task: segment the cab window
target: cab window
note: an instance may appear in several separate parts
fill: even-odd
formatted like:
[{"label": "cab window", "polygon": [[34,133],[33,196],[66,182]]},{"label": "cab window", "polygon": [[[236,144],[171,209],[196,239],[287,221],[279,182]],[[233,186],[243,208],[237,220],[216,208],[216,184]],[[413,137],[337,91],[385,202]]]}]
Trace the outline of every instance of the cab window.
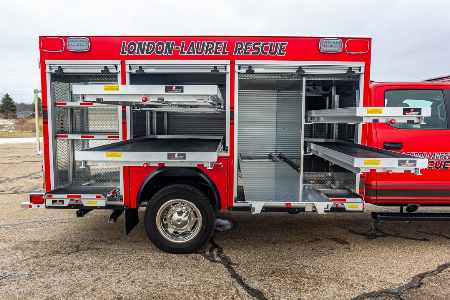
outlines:
[{"label": "cab window", "polygon": [[433,129],[448,129],[448,120],[447,111],[444,98],[444,94],[442,90],[387,90],[385,93],[385,107],[411,107],[422,108],[431,107],[431,116],[425,118],[425,123],[420,125],[404,124],[395,124],[394,127],[399,128],[410,128]]}]

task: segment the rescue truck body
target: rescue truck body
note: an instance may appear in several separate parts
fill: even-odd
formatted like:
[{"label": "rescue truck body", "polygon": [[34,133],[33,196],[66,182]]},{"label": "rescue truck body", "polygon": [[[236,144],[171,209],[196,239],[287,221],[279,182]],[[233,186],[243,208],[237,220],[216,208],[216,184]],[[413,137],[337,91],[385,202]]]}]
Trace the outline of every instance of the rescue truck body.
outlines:
[{"label": "rescue truck body", "polygon": [[[80,217],[95,209],[112,210],[110,220],[114,221],[123,213],[127,234],[139,221],[138,208],[146,207],[144,223],[149,238],[162,250],[178,253],[194,251],[206,243],[213,231],[216,214],[220,211],[246,210],[256,214],[269,211],[330,213],[363,211],[365,203],[402,206],[431,204],[449,205],[448,176],[426,168],[433,160],[429,154],[437,149],[447,152],[450,141],[441,139],[445,129],[425,129],[436,107],[419,101],[400,101],[397,96],[386,96],[390,89],[401,89],[401,85],[369,84],[371,39],[362,37],[331,37],[127,36],[58,37],[44,35],[40,40],[40,63],[44,132],[44,193],[33,193],[23,207],[55,209],[75,209]],[[448,100],[448,93],[441,87],[444,98]],[[419,192],[411,196],[412,189]]]}]

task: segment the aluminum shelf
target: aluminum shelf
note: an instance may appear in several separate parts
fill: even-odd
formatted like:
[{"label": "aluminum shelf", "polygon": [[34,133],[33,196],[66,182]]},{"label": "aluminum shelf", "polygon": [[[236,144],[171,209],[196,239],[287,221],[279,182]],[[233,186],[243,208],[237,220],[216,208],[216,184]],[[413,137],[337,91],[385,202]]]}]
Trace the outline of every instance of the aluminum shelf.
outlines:
[{"label": "aluminum shelf", "polygon": [[428,160],[384,150],[351,143],[341,142],[327,142],[323,143],[310,143],[310,148],[312,153],[346,169],[355,173],[366,172],[371,170],[375,170],[378,172],[383,172],[387,171],[392,172],[412,172],[419,173],[421,169],[427,168],[428,164]]},{"label": "aluminum shelf", "polygon": [[81,161],[93,161],[127,163],[135,164],[140,163],[157,163],[171,164],[196,163],[213,163],[217,160],[218,154],[221,150],[222,144],[222,139],[217,137],[185,137],[175,136],[177,137],[166,136],[160,137],[156,136],[150,138],[134,139],[78,151],[75,151],[75,159]]},{"label": "aluminum shelf", "polygon": [[348,123],[352,124],[363,123],[385,123],[390,122],[419,124],[423,123],[425,117],[429,117],[431,114],[431,108],[392,107],[349,107],[347,108],[328,109],[318,110],[312,110],[307,113],[308,121],[314,123]]},{"label": "aluminum shelf", "polygon": [[220,90],[217,85],[73,85],[73,94],[82,96],[83,100],[89,102],[124,105],[138,105],[146,107],[165,108],[167,109],[176,107],[191,108],[210,108],[221,109],[224,103]]}]

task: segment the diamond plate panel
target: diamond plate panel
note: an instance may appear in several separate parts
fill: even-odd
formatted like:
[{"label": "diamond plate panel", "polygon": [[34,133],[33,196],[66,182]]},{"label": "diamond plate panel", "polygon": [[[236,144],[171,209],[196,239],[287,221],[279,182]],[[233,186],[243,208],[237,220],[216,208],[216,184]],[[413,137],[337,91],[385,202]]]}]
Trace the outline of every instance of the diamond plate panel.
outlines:
[{"label": "diamond plate panel", "polygon": [[[57,187],[73,184],[84,184],[89,182],[100,185],[118,185],[120,174],[120,168],[104,165],[95,165],[81,166],[81,162],[71,162],[74,149],[84,149],[88,147],[94,147],[114,142],[115,141],[61,140],[57,140],[55,150],[55,182]],[[118,109],[114,107],[110,108],[100,108],[96,107],[84,108],[70,108],[72,109],[54,107],[54,116],[55,132],[77,133],[92,132],[119,132]],[[79,96],[74,96],[71,92],[73,84],[95,84],[114,83],[118,81],[117,74],[98,73],[96,74],[74,74],[56,73],[51,75],[50,90],[52,101],[80,101]],[[71,120],[72,124],[68,121]]]},{"label": "diamond plate panel", "polygon": [[55,159],[56,163],[55,182],[57,186],[62,186],[68,184],[69,180],[69,171],[70,163],[69,165],[70,157],[69,159],[70,151],[70,140],[56,140],[56,154]]},{"label": "diamond plate panel", "polygon": [[[87,164],[83,167],[80,161],[76,161],[75,163],[73,175],[73,183],[76,184],[104,185],[111,186],[118,186],[120,178],[120,166],[113,166],[109,163],[96,163],[92,162]],[[73,140],[73,146],[75,152],[81,150],[105,145],[110,144],[116,141],[94,140]]]}]

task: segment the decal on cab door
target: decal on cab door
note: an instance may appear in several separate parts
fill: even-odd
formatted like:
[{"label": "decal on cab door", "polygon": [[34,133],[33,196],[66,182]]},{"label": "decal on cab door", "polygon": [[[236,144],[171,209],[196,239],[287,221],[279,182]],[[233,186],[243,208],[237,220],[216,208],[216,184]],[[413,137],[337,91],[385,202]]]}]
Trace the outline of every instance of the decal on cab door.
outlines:
[{"label": "decal on cab door", "polygon": [[445,170],[450,169],[450,152],[432,152],[428,153],[422,152],[401,152],[404,154],[410,155],[419,158],[424,158],[428,159],[429,163],[428,165],[428,169],[436,169]]}]

